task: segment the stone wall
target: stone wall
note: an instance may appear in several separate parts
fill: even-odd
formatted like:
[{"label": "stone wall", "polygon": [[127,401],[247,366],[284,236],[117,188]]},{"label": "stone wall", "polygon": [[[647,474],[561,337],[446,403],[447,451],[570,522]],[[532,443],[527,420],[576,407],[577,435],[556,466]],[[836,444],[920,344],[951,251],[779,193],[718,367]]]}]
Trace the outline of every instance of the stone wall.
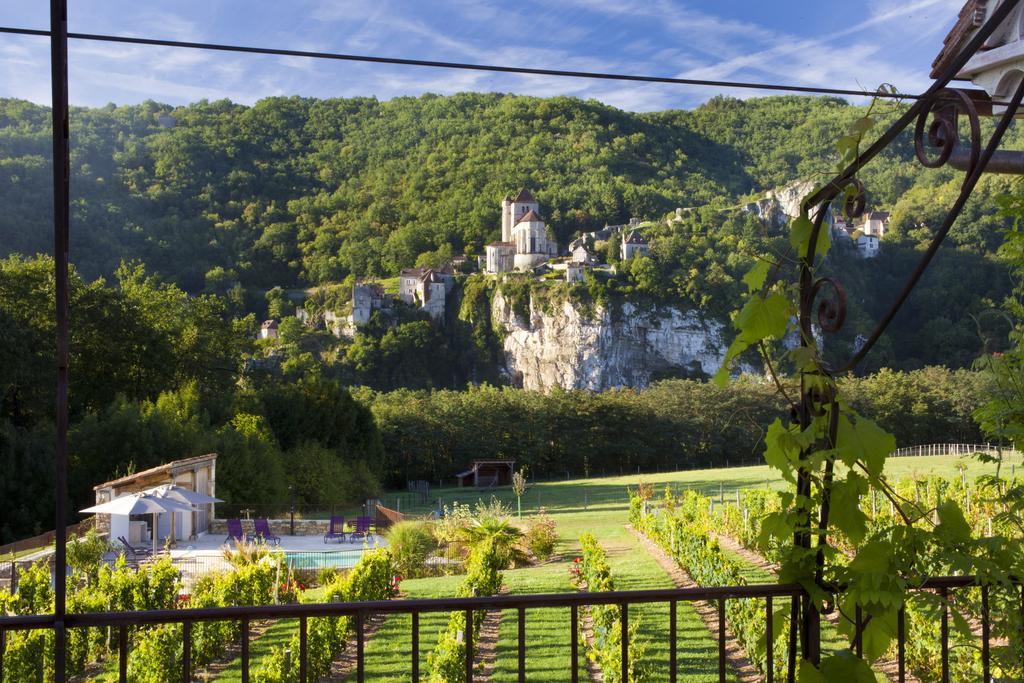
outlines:
[{"label": "stone wall", "polygon": [[[295,535],[299,536],[312,535],[323,535],[328,531],[329,520],[311,519],[295,519]],[[274,534],[281,536],[290,534],[290,519],[270,519],[268,521],[270,529]],[[227,535],[226,519],[215,519],[211,522],[209,534],[214,535]],[[254,521],[242,519],[242,526],[245,533],[255,534]]]}]

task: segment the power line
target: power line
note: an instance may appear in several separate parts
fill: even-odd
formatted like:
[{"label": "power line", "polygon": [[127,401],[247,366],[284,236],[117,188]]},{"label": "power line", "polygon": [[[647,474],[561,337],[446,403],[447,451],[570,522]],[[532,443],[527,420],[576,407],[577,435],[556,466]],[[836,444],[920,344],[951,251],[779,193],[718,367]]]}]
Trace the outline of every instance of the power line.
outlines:
[{"label": "power line", "polygon": [[[899,99],[919,99],[919,95],[900,93],[781,84],[683,78],[602,72],[578,71],[401,58],[259,47],[212,43],[204,43],[71,32],[68,39],[206,50],[279,56],[286,56],[333,60],[474,71],[620,81],[759,90]],[[50,31],[13,27],[0,27],[0,33],[49,37]]]}]

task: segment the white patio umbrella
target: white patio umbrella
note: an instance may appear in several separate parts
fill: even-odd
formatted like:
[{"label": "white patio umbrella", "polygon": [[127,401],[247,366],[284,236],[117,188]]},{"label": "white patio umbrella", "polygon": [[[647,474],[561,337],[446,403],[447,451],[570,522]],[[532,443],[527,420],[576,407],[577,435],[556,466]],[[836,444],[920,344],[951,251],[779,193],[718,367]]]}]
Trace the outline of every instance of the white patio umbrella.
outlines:
[{"label": "white patio umbrella", "polygon": [[147,489],[141,493],[148,495],[175,500],[190,505],[199,505],[224,502],[223,500],[206,494],[201,493],[176,485],[167,484]]},{"label": "white patio umbrella", "polygon": [[83,513],[113,514],[122,515],[145,514],[152,514],[153,518],[152,538],[154,555],[157,551],[157,515],[163,512],[191,512],[195,510],[193,506],[187,503],[165,497],[160,497],[142,492],[123,495],[110,501],[80,510]]},{"label": "white patio umbrella", "polygon": [[[174,500],[195,506],[223,502],[221,499],[176,485],[172,484],[165,484],[145,490],[143,494],[152,495],[161,498]],[[175,515],[171,516],[171,527],[172,537],[176,537],[175,528]]]}]

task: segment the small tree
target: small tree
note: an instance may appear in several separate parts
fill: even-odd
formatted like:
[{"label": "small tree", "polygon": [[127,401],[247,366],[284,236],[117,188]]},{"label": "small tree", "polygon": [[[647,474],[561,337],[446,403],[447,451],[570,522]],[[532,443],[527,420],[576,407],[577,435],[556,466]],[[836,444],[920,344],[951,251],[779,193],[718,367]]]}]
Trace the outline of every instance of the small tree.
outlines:
[{"label": "small tree", "polygon": [[513,473],[512,480],[512,487],[517,499],[517,513],[519,518],[522,518],[521,509],[521,498],[526,490],[527,481],[525,473],[525,469],[521,469]]}]

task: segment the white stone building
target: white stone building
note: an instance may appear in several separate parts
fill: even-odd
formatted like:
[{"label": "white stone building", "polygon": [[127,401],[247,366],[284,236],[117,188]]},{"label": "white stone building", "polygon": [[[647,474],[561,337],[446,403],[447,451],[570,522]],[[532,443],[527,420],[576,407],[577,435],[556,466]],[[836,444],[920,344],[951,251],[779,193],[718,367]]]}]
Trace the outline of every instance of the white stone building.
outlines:
[{"label": "white stone building", "polygon": [[569,284],[580,283],[584,282],[585,278],[585,274],[588,267],[586,264],[575,262],[569,262],[566,266],[566,280]]},{"label": "white stone building", "polygon": [[[558,245],[549,233],[546,225],[540,215],[539,204],[527,188],[523,188],[514,199],[507,196],[502,200],[502,241],[488,246],[488,272],[508,272],[501,267],[506,265],[504,260],[505,252],[501,247],[511,244],[515,247],[512,267],[517,270],[528,270],[558,255]],[[495,264],[493,269],[490,257],[494,245]]]},{"label": "white stone building", "polygon": [[382,286],[375,283],[358,283],[353,286],[352,305],[352,311],[350,315],[349,322],[354,326],[366,325],[369,321],[373,311],[382,308],[385,302],[385,294]]},{"label": "white stone building", "polygon": [[646,256],[649,252],[649,246],[647,241],[638,229],[632,229],[628,233],[623,233],[621,247],[621,256],[622,260],[628,260],[634,257],[641,256]]},{"label": "white stone building", "polygon": [[864,224],[858,227],[864,235],[868,235],[883,238],[888,229],[890,218],[889,212],[874,211],[864,214]]},{"label": "white stone building", "polygon": [[444,316],[446,297],[454,285],[454,276],[449,265],[439,269],[422,268],[412,269],[403,269],[400,274],[399,285],[399,298],[406,304],[417,306],[426,311],[432,318],[437,319]]},{"label": "white stone building", "polygon": [[271,319],[263,322],[260,329],[259,334],[259,339],[278,339],[278,328],[279,322],[275,319]]},{"label": "white stone building", "polygon": [[494,242],[485,246],[485,255],[486,259],[485,270],[489,273],[496,273],[509,272],[513,270],[515,265],[514,261],[516,252],[516,247],[515,243],[509,242]]},{"label": "white stone building", "polygon": [[857,237],[856,244],[858,255],[862,258],[874,258],[879,254],[880,244],[878,236],[873,235],[863,234]]},{"label": "white stone building", "polygon": [[576,264],[595,265],[598,261],[597,256],[584,245],[580,244],[573,249],[571,253],[571,261]]}]

